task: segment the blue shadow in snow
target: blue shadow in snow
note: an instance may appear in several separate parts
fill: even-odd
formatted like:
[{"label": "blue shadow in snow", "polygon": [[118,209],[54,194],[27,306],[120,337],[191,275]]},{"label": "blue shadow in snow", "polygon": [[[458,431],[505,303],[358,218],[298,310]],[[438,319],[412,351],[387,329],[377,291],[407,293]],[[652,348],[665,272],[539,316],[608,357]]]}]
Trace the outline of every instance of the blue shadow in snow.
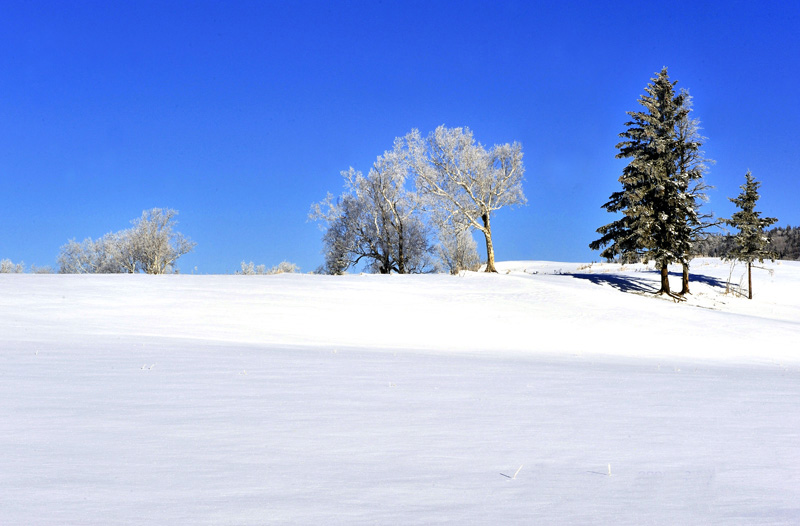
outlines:
[{"label": "blue shadow in snow", "polygon": [[[718,287],[724,289],[726,288],[726,281],[716,278],[699,274],[694,274],[690,272],[689,277],[690,289],[692,283],[702,283],[714,287]],[[682,273],[676,272],[670,272],[669,275],[671,278],[675,277],[680,281],[682,278]],[[660,272],[655,270],[649,270],[648,273],[660,275]]]},{"label": "blue shadow in snow", "polygon": [[654,287],[652,281],[626,275],[606,274],[572,273],[569,276],[579,279],[583,279],[597,285],[609,285],[623,292],[642,293],[653,293],[657,292],[658,288]]},{"label": "blue shadow in snow", "polygon": [[[659,288],[658,280],[646,279],[641,278],[627,274],[601,274],[579,273],[568,274],[574,278],[587,280],[597,285],[609,285],[623,292],[636,293],[656,293]],[[702,283],[714,287],[725,289],[726,285],[726,281],[704,275],[689,273],[690,289],[692,283]],[[672,278],[682,279],[682,273],[674,272],[668,274]],[[660,271],[650,270],[643,273],[660,275]]]}]

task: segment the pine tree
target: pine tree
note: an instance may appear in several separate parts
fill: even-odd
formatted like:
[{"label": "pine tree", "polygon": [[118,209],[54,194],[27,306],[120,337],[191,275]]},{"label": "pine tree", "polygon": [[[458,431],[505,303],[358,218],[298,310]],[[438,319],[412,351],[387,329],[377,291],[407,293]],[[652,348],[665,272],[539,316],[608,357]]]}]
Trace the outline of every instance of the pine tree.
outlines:
[{"label": "pine tree", "polygon": [[596,250],[605,246],[602,256],[608,258],[618,257],[624,260],[645,258],[654,260],[661,273],[661,286],[658,292],[671,295],[668,278],[668,265],[680,259],[682,251],[686,249],[688,231],[686,227],[686,204],[687,175],[679,176],[677,166],[682,149],[678,135],[678,123],[686,111],[683,92],[676,95],[674,86],[677,82],[670,81],[667,70],[663,68],[645,89],[639,101],[646,111],[627,112],[632,119],[624,124],[629,128],[619,136],[624,140],[615,146],[620,150],[616,158],[631,158],[619,179],[623,189],[614,193],[603,207],[610,212],[623,212],[623,217],[596,230],[603,236],[589,245]]},{"label": "pine tree", "polygon": [[765,217],[760,217],[760,212],[755,211],[755,205],[759,198],[758,189],[761,185],[753,177],[749,170],[745,176],[746,180],[745,184],[741,186],[742,192],[738,197],[729,199],[741,210],[734,214],[726,223],[740,231],[734,236],[736,244],[729,257],[747,263],[748,279],[748,298],[752,300],[752,281],[751,272],[752,262],[757,260],[761,263],[766,259],[774,260],[776,254],[769,249],[770,241],[763,229],[777,222],[777,218]]}]

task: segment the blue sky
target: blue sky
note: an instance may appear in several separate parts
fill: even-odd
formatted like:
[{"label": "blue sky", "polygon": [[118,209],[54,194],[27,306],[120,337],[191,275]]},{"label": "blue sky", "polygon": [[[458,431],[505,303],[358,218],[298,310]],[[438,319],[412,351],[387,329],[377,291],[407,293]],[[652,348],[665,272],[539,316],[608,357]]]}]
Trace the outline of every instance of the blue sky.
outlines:
[{"label": "blue sky", "polygon": [[649,80],[664,66],[694,96],[694,116],[702,121],[706,154],[716,161],[706,179],[713,186],[709,209],[727,218],[748,168],[762,184],[761,210],[783,224],[800,225],[800,156],[798,88],[800,78],[800,4],[793,2],[449,2],[421,1],[53,2],[8,0],[0,8],[0,258],[55,267],[59,247],[71,238],[83,239],[126,228],[145,208],[166,207],[179,210],[179,230],[199,244],[178,262],[182,272],[221,273],[237,271],[242,260],[272,265],[287,259],[309,272],[322,263],[320,229],[306,218],[311,204],[343,188],[339,172],[351,166],[366,172],[376,158],[413,127],[425,134],[439,125],[470,127],[483,144],[521,141],[525,154],[527,207],[499,211],[492,224],[497,259],[600,260],[588,247],[596,228],[614,219],[600,207],[614,190],[625,161],[615,159],[617,138]]}]

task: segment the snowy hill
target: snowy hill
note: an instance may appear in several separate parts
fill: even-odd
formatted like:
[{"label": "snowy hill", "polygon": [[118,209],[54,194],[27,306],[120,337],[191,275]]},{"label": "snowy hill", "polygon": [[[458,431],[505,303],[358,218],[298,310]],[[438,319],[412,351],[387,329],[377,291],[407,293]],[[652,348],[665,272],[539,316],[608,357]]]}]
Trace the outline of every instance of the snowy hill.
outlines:
[{"label": "snowy hill", "polygon": [[[499,275],[469,273],[459,276],[290,276],[0,275],[0,524],[491,524],[800,524],[800,410],[800,262],[775,262],[755,271],[753,301],[725,291],[728,281],[740,288],[743,269],[709,258],[692,262],[692,295],[683,303],[653,296],[659,274],[644,265],[509,262],[498,264]],[[674,268],[673,287],[679,289],[679,268]]]}]

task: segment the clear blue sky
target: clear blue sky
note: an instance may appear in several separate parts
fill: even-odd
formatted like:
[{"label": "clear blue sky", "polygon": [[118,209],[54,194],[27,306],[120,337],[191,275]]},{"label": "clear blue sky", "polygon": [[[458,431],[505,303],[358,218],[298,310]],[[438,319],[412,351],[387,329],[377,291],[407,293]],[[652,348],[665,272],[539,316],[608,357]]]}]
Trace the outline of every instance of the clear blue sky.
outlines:
[{"label": "clear blue sky", "polygon": [[706,154],[717,161],[706,178],[712,186],[710,209],[725,217],[734,211],[727,198],[737,195],[748,168],[763,183],[760,209],[783,224],[800,225],[800,103],[800,4],[795,2],[647,2],[227,1],[94,1],[54,2],[5,0],[0,9],[0,258],[55,267],[58,248],[71,238],[83,239],[126,228],[146,208],[167,207],[179,210],[179,230],[199,244],[178,262],[182,272],[222,273],[235,271],[243,259],[270,266],[287,259],[309,272],[322,263],[320,228],[306,219],[310,205],[343,188],[339,172],[352,166],[365,172],[394,139],[415,127],[425,134],[439,125],[470,127],[483,144],[521,141],[525,154],[527,207],[499,211],[493,223],[497,259],[600,260],[588,247],[596,228],[614,219],[600,207],[614,190],[625,161],[615,159],[617,138],[649,80],[663,65],[695,98],[694,116],[702,120]]}]

